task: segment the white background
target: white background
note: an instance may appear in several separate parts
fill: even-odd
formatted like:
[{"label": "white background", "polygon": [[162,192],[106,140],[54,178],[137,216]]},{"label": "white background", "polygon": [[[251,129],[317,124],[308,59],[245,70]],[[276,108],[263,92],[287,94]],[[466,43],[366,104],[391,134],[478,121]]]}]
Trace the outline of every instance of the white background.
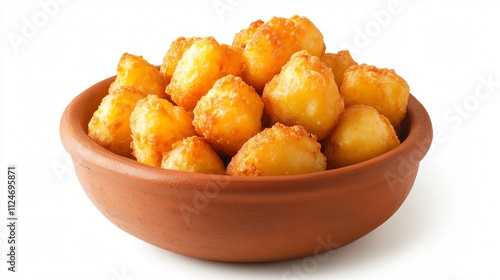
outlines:
[{"label": "white background", "polygon": [[[286,272],[298,267],[304,272],[288,279],[437,279],[441,280],[500,279],[500,186],[496,176],[499,172],[500,42],[499,38],[500,8],[498,1],[398,1],[385,0],[325,1],[252,1],[248,0],[166,1],[64,1],[46,0],[24,1],[7,0],[0,3],[0,94],[1,176],[0,279],[99,279],[114,280],[145,279],[283,279]],[[426,107],[433,121],[435,136],[431,150],[423,162],[412,192],[397,213],[382,226],[358,241],[326,255],[320,263],[307,263],[302,259],[266,264],[235,264],[204,261],[178,255],[152,246],[125,233],[106,220],[94,207],[81,189],[59,137],[59,120],[66,105],[78,94],[94,83],[115,74],[118,58],[125,52],[141,55],[157,66],[173,40],[180,36],[214,36],[219,42],[231,44],[234,34],[258,19],[268,20],[273,15],[288,17],[295,14],[308,16],[322,30],[329,53],[348,48],[356,61],[395,69],[409,84],[412,92]],[[16,164],[18,169],[18,260],[16,274],[6,270],[6,198],[7,164]]]}]

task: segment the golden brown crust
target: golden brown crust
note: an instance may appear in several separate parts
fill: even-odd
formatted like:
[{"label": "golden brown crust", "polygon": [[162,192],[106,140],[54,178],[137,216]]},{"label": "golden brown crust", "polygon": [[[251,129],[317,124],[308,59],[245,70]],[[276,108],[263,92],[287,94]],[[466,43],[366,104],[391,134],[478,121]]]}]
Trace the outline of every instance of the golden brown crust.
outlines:
[{"label": "golden brown crust", "polygon": [[409,95],[409,87],[405,80],[397,74],[394,70],[385,68],[379,68],[370,65],[363,64],[350,67],[345,71],[343,81],[340,92],[344,98],[346,106],[361,104],[369,105],[373,107],[389,119],[394,128],[398,131],[401,123],[405,117]]},{"label": "golden brown crust", "polygon": [[238,33],[233,40],[233,46],[239,47],[243,49],[244,66],[242,77],[247,83],[255,88],[257,92],[261,92],[267,82],[271,80],[274,75],[280,72],[281,68],[290,58],[296,52],[302,50],[306,50],[315,55],[322,55],[325,49],[325,45],[323,41],[323,36],[309,19],[302,17],[294,16],[289,19],[278,17],[273,17],[267,22],[258,21],[251,24],[247,30],[243,30]]},{"label": "golden brown crust", "polygon": [[138,102],[130,117],[132,140],[131,146],[137,161],[145,164],[160,167],[163,153],[171,149],[172,144],[184,138],[195,135],[195,131],[192,125],[192,115],[180,107],[172,105],[168,100],[159,98],[154,95],[149,95]]},{"label": "golden brown crust", "polygon": [[207,37],[195,41],[184,53],[182,57],[178,62],[169,85],[166,87],[165,91],[177,105],[182,107],[189,111],[192,111],[201,97],[206,94],[216,81],[218,79],[229,74],[239,75],[243,66],[243,61],[241,51],[226,45],[219,45],[217,41],[212,37]]},{"label": "golden brown crust", "polygon": [[325,53],[326,47],[323,36],[319,29],[315,26],[311,20],[306,17],[295,15],[289,19],[295,23],[295,35],[301,46],[301,50],[306,50],[309,54],[320,57]]},{"label": "golden brown crust", "polygon": [[335,78],[336,83],[339,88],[342,84],[344,73],[348,68],[352,66],[357,64],[354,60],[350,54],[349,50],[342,50],[336,53],[325,53],[322,57],[321,55],[321,60],[331,68]]},{"label": "golden brown crust", "polygon": [[146,95],[149,94],[153,94],[162,98],[166,98],[165,89],[165,82],[163,76],[156,67],[148,62],[141,56],[133,55],[125,52],[120,58],[117,69],[117,75],[115,81],[110,85],[109,92],[110,92],[119,87],[126,86],[132,87]]},{"label": "golden brown crust", "polygon": [[179,37],[171,43],[171,45],[169,49],[164,56],[162,64],[160,67],[160,72],[164,77],[165,81],[165,85],[169,84],[179,60],[181,59],[185,51],[190,48],[193,43],[201,38],[197,37],[193,37],[187,38],[183,37]]},{"label": "golden brown crust", "polygon": [[223,58],[223,62],[221,66],[220,72],[218,76],[220,78],[228,75],[232,75],[239,76],[243,70],[244,65],[243,62],[243,58],[242,49],[233,47],[226,44],[220,44],[220,46]]},{"label": "golden brown crust", "polygon": [[224,163],[210,145],[206,141],[203,137],[195,136],[191,136],[178,141],[173,144],[171,150],[163,154],[161,166],[162,168],[176,170],[199,173],[212,174],[224,174],[225,170]]},{"label": "golden brown crust", "polygon": [[132,152],[130,145],[132,140],[130,126],[130,116],[137,102],[146,96],[143,93],[131,87],[118,87],[113,90],[104,97],[98,108],[94,113],[88,125],[88,136],[97,143],[110,151],[123,156],[130,157]]},{"label": "golden brown crust", "polygon": [[301,126],[295,126],[289,127],[277,122],[273,127],[265,129],[247,141],[232,159],[226,170],[226,174],[236,176],[262,176],[285,175],[300,174],[321,171],[326,169],[326,158],[321,152],[321,145],[317,142],[317,138],[313,135],[309,133]]},{"label": "golden brown crust", "polygon": [[194,119],[193,124],[198,134],[204,136],[209,143],[223,156],[233,156],[247,140],[259,132],[261,128],[261,119],[264,105],[260,97],[251,86],[247,85],[240,77],[229,75],[218,80],[206,95],[201,98],[194,110]]},{"label": "golden brown crust", "polygon": [[255,33],[260,26],[264,24],[265,23],[261,20],[257,20],[257,21],[252,22],[247,29],[244,29],[239,32],[234,36],[232,46],[244,49],[249,41],[252,40],[253,37]]},{"label": "golden brown crust", "polygon": [[327,139],[324,144],[324,152],[327,158],[329,169],[341,167],[365,161],[382,154],[394,148],[399,145],[399,140],[393,127],[385,116],[381,114],[373,107],[366,105],[353,105],[345,109],[332,133]]},{"label": "golden brown crust", "polygon": [[320,140],[326,137],[333,128],[344,107],[344,103],[336,84],[331,70],[317,57],[311,55],[305,51],[299,51],[293,55],[287,64],[284,65],[280,73],[274,76],[272,80],[266,84],[262,96],[264,102],[267,115],[269,115],[273,123],[278,122],[291,126],[294,125],[301,125],[309,132],[315,134]]}]

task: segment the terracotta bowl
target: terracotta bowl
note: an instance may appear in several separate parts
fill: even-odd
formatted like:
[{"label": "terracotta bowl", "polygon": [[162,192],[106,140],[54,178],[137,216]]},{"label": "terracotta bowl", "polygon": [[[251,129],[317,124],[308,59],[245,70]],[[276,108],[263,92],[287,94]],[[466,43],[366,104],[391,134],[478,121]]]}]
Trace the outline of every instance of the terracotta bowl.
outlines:
[{"label": "terracotta bowl", "polygon": [[72,158],[77,176],[87,196],[106,218],[126,232],[158,247],[187,256],[210,260],[238,262],[267,262],[307,256],[334,249],[357,240],[382,224],[394,214],[408,195],[415,180],[420,162],[429,149],[432,138],[432,128],[430,119],[425,109],[414,97],[410,96],[402,144],[389,152],[367,161],[339,169],[302,175],[266,177],[236,177],[190,173],[150,167],[112,153],[96,144],[86,135],[88,122],[115,77],[111,77],[92,86],[76,97],[65,110],[60,123],[60,130],[63,145]]}]

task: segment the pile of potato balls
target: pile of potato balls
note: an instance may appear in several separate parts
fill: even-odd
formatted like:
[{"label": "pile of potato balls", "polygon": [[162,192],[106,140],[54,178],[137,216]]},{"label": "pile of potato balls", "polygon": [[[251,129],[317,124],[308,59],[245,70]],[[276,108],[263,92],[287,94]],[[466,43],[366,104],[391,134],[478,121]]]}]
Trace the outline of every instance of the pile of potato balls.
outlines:
[{"label": "pile of potato balls", "polygon": [[182,171],[239,176],[260,176],[301,174],[343,167],[364,161],[389,151],[400,144],[397,134],[405,117],[409,94],[409,85],[393,71],[355,62],[347,49],[334,53],[327,53],[322,33],[308,18],[296,15],[289,18],[274,17],[267,21],[257,20],[235,35],[231,45],[221,44],[212,37],[180,37],[171,43],[159,68],[146,61],[143,57],[126,53],[119,60],[116,77],[88,125],[88,136],[97,143],[112,152],[151,166]]}]

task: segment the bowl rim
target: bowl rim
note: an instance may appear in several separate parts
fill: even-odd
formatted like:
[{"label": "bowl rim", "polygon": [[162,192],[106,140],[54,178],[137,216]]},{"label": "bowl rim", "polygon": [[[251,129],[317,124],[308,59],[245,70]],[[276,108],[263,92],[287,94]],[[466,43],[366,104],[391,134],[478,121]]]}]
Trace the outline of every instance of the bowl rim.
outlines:
[{"label": "bowl rim", "polygon": [[[173,170],[168,170],[146,165],[138,162],[133,159],[118,155],[102,147],[90,139],[87,135],[86,125],[82,120],[82,116],[88,108],[84,106],[78,106],[95,97],[97,88],[102,87],[107,89],[116,76],[112,76],[91,86],[73,98],[63,112],[60,122],[60,135],[63,146],[75,162],[100,162],[99,166],[104,167],[114,173],[119,174],[125,174],[147,181],[156,183],[163,182],[173,182],[186,179],[199,181],[198,188],[203,188],[203,182],[226,181],[245,184],[236,184],[229,189],[236,192],[249,192],[248,184],[251,183],[254,190],[260,192],[263,187],[270,188],[269,184],[262,185],[258,183],[280,183],[275,186],[282,189],[283,182],[287,183],[300,181],[305,182],[316,182],[320,180],[331,179],[351,173],[358,173],[364,170],[376,168],[392,160],[407,156],[414,151],[420,152],[412,156],[412,160],[417,164],[421,161],[431,146],[433,135],[432,124],[428,113],[422,104],[411,94],[409,95],[406,119],[408,130],[407,135],[400,145],[390,151],[368,160],[351,165],[334,169],[305,174],[251,177],[196,173]],[[94,108],[92,112],[98,109]]]}]

